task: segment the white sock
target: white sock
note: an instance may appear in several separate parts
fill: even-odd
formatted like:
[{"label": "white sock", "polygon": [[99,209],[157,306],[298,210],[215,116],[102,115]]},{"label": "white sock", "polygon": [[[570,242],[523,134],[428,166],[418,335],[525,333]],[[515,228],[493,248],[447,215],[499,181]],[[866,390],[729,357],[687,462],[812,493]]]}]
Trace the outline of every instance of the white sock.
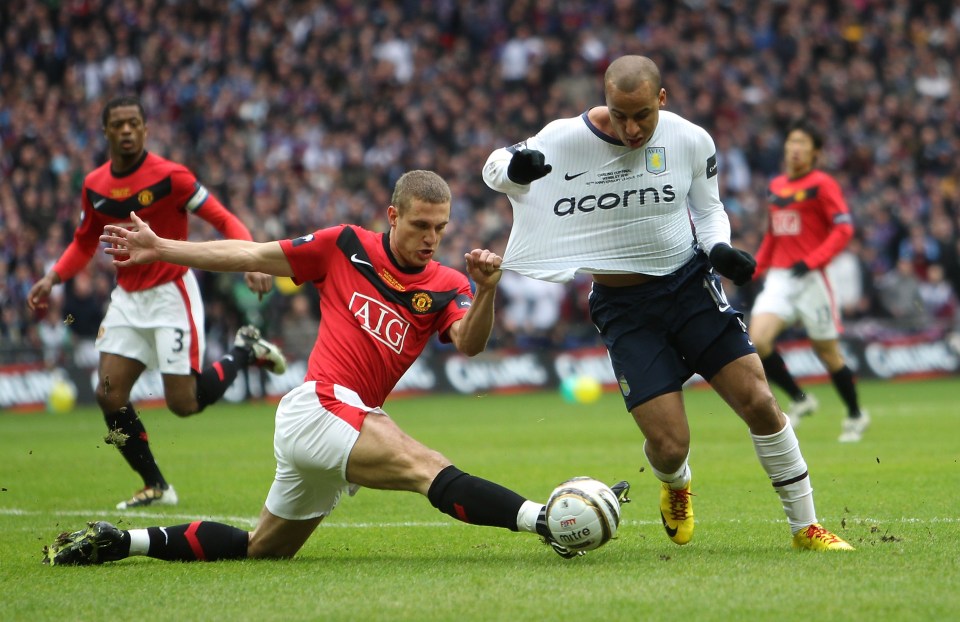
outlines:
[{"label": "white sock", "polygon": [[759,461],[767,473],[779,496],[790,526],[791,532],[795,533],[807,526],[817,522],[813,498],[813,491],[806,464],[800,451],[799,443],[791,425],[787,423],[781,431],[767,436],[751,435]]},{"label": "white sock", "polygon": [[537,533],[536,528],[537,520],[541,511],[545,505],[528,500],[522,504],[518,513],[517,520],[518,531],[522,532]]},{"label": "white sock", "polygon": [[659,480],[668,484],[671,489],[678,490],[686,488],[691,480],[691,471],[688,463],[689,455],[689,451],[680,468],[671,473],[667,473],[660,471],[654,467],[647,453],[647,444],[645,440],[643,447],[652,471]]},{"label": "white sock", "polygon": [[130,556],[144,556],[148,554],[150,542],[149,534],[147,529],[133,529],[128,531],[130,538]]}]

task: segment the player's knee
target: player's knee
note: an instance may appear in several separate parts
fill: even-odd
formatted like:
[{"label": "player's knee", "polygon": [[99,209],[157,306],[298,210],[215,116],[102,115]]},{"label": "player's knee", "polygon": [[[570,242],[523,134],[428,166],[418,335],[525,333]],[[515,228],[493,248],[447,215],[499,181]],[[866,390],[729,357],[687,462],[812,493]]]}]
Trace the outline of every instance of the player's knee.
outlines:
[{"label": "player's knee", "polygon": [[103,413],[109,413],[114,412],[127,405],[129,401],[129,394],[126,392],[121,393],[117,391],[111,391],[105,390],[103,383],[98,383],[95,393],[95,398]]},{"label": "player's knee", "polygon": [[758,330],[751,326],[748,332],[750,339],[753,343],[761,359],[762,359],[769,355],[772,351],[775,336],[770,334],[766,331]]},{"label": "player's knee", "polygon": [[758,355],[763,359],[772,352],[774,346],[774,342],[778,334],[776,327],[762,321],[749,324],[748,333],[750,338],[757,350]]},{"label": "player's knee", "polygon": [[247,557],[255,559],[288,559],[293,557],[302,547],[303,541],[296,538],[289,540],[275,537],[263,537],[256,530],[250,536],[247,547]]},{"label": "player's knee", "polygon": [[252,541],[248,547],[248,558],[255,559],[289,559],[293,557],[299,549],[299,547],[275,547],[255,546]]},{"label": "player's knee", "polygon": [[835,342],[818,343],[814,342],[814,348],[818,357],[830,373],[840,370],[845,364],[844,360],[837,343]]},{"label": "player's knee", "polygon": [[751,338],[756,349],[758,356],[762,359],[767,358],[773,351],[773,345],[772,340],[757,339],[752,337]]},{"label": "player's knee", "polygon": [[778,428],[781,416],[780,408],[773,394],[768,391],[752,391],[741,404],[739,414],[751,429],[772,429],[774,433]]},{"label": "player's knee", "polygon": [[199,405],[196,399],[192,397],[186,398],[174,396],[167,399],[167,405],[169,410],[178,417],[187,417],[200,411]]},{"label": "player's knee", "polygon": [[685,439],[674,435],[658,435],[650,434],[646,439],[644,446],[644,452],[657,468],[663,471],[674,471],[681,467],[689,454],[689,436]]}]

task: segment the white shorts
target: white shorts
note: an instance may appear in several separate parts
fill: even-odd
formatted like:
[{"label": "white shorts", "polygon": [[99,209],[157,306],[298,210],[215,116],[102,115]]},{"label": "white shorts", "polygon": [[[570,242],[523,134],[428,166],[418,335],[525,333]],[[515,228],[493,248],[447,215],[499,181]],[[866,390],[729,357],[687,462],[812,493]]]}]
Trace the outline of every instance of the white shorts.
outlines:
[{"label": "white shorts", "polygon": [[138,360],[151,369],[159,369],[162,374],[185,375],[201,370],[205,351],[204,308],[197,280],[192,271],[188,271],[180,279],[145,290],[130,292],[117,287],[113,290],[109,307],[101,324],[96,341],[96,350]]},{"label": "white shorts", "polygon": [[[337,385],[320,385],[320,392],[326,394],[323,403],[318,395],[318,383],[309,381],[292,390],[283,397],[277,408],[275,425],[274,448],[277,463],[276,474],[265,503],[267,509],[276,516],[290,520],[305,520],[329,515],[336,506],[344,490],[354,495],[358,487],[349,485],[346,478],[348,458],[359,436],[363,418],[368,412],[387,416],[382,410],[365,406],[355,392]],[[329,408],[336,410],[340,414],[334,414]]]},{"label": "white shorts", "polygon": [[771,313],[780,317],[789,325],[800,322],[812,340],[836,340],[842,330],[838,311],[831,288],[822,270],[813,270],[800,277],[793,276],[789,269],[769,269],[764,285],[753,306],[751,314]]}]

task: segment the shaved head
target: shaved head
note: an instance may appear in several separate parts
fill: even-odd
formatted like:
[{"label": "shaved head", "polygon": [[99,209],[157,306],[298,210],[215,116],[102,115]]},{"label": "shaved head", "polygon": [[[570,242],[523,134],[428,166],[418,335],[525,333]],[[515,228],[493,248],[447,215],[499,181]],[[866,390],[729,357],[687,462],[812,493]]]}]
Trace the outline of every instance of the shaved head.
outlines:
[{"label": "shaved head", "polygon": [[605,89],[609,91],[611,87],[626,93],[634,92],[645,82],[649,82],[655,93],[661,89],[661,77],[659,69],[655,63],[648,57],[636,55],[629,55],[617,58],[609,65],[605,73],[604,80]]},{"label": "shaved head", "polygon": [[598,112],[595,119],[601,128],[610,135],[615,135],[626,146],[633,149],[643,146],[655,132],[659,119],[659,109],[666,104],[666,92],[661,86],[661,74],[656,64],[648,57],[636,55],[627,55],[615,59],[607,68],[604,78],[604,93],[607,107]]}]

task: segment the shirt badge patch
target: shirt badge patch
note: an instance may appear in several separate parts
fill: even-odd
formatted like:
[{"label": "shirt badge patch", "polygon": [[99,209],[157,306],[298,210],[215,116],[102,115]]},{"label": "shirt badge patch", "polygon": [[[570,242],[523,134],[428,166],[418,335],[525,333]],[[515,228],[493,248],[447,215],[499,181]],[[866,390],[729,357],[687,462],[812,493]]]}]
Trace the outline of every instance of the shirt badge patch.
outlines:
[{"label": "shirt badge patch", "polygon": [[137,195],[137,199],[138,203],[144,206],[150,206],[154,201],[154,195],[152,191],[148,190],[141,190]]},{"label": "shirt badge patch", "polygon": [[666,168],[665,153],[665,148],[661,147],[649,147],[645,149],[645,159],[646,169],[649,173],[658,174],[665,172]]},{"label": "shirt badge patch", "polygon": [[424,292],[419,292],[414,294],[411,300],[411,304],[416,312],[423,313],[427,312],[432,307],[433,301],[432,297],[428,294]]},{"label": "shirt badge patch", "polygon": [[618,382],[619,386],[621,392],[624,397],[628,397],[630,395],[631,389],[628,382],[623,373],[621,373],[618,378]]}]

